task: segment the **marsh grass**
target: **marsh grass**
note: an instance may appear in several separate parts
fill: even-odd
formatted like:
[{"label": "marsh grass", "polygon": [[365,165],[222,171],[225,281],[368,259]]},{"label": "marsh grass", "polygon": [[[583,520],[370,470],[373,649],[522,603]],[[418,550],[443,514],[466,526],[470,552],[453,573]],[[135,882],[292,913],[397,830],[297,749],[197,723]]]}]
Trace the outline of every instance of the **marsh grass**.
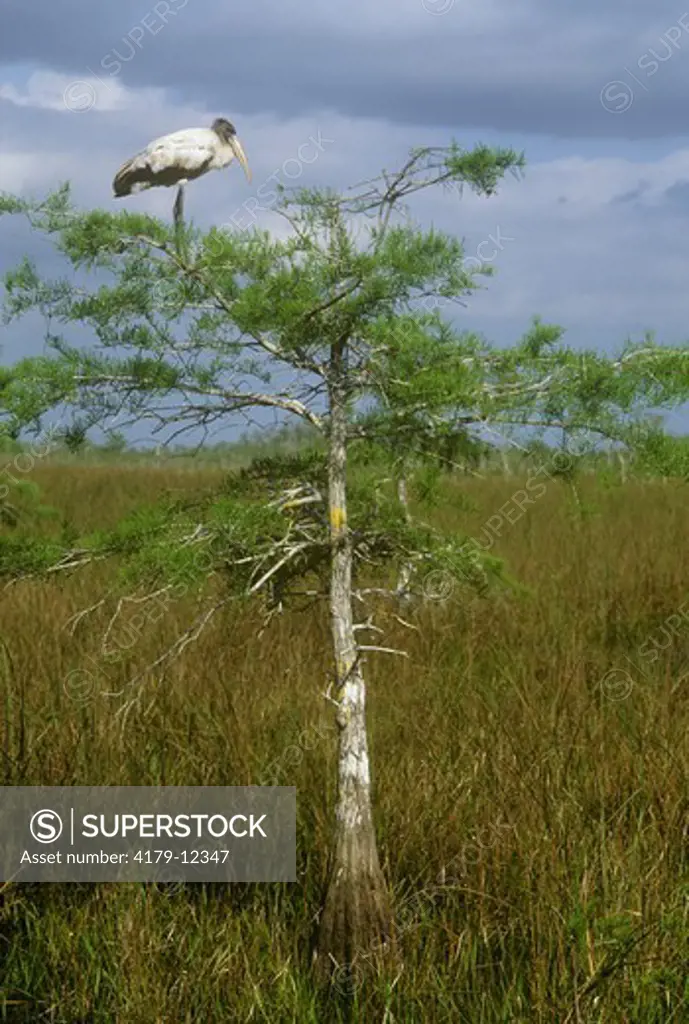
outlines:
[{"label": "marsh grass", "polygon": [[[480,599],[458,588],[447,603],[425,606],[415,617],[418,633],[391,621],[386,643],[409,650],[409,661],[375,654],[369,659],[370,726],[379,848],[397,907],[401,964],[376,973],[357,967],[325,995],[314,990],[309,973],[309,950],[326,878],[328,841],[335,796],[335,733],[330,708],[322,697],[329,671],[327,622],[315,612],[288,613],[257,640],[255,612],[227,610],[168,670],[144,679],[141,707],[122,724],[111,691],[123,688],[191,622],[197,600],[190,594],[145,628],[115,664],[104,662],[98,648],[110,614],[100,608],[71,635],[65,626],[73,614],[103,597],[112,571],[101,566],[61,582],[20,584],[2,593],[0,677],[0,767],[5,785],[240,785],[260,782],[268,768],[274,782],[296,785],[298,797],[298,883],[284,886],[6,885],[0,895],[1,1020],[142,1024],[195,1022],[525,1022],[678,1022],[689,1020],[689,796],[689,628],[666,626],[687,600],[689,553],[685,487],[633,481],[623,486],[590,477],[573,491],[556,480],[513,526],[506,522],[494,547],[525,588]],[[220,471],[108,465],[46,466],[32,474],[48,501],[76,531],[111,523],[138,503],[172,491],[212,486]],[[496,477],[450,483],[436,515],[445,525],[476,535],[523,482]],[[65,680],[78,669],[90,686],[73,692]],[[650,638],[658,649],[654,661],[639,654]]]}]

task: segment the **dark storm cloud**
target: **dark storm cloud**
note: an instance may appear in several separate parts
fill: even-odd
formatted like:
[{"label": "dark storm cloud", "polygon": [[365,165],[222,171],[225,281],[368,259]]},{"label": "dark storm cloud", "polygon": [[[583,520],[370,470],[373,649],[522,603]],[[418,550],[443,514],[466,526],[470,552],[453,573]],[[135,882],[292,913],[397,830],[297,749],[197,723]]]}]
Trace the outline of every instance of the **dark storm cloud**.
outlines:
[{"label": "dark storm cloud", "polygon": [[636,187],[621,194],[614,197],[610,202],[614,204],[626,204],[624,203],[638,204],[638,202],[648,191],[650,186],[649,182],[641,181]]},{"label": "dark storm cloud", "polygon": [[677,182],[664,191],[663,198],[670,205],[685,213],[689,210],[689,181],[685,180]]},{"label": "dark storm cloud", "polygon": [[562,137],[592,136],[634,139],[681,135],[685,130],[684,100],[689,82],[689,15],[680,8],[661,17],[643,0],[549,4],[544,0],[488,0],[480,5],[462,0],[416,0],[316,5],[298,0],[232,3],[222,0],[126,0],[114,6],[83,1],[3,0],[0,61],[31,63],[82,78],[89,69],[105,79],[119,75],[126,86],[166,86],[185,102],[202,102],[234,114],[267,112],[290,118],[328,107],[345,116],[374,117],[408,124],[493,129],[506,133],[537,133]]}]

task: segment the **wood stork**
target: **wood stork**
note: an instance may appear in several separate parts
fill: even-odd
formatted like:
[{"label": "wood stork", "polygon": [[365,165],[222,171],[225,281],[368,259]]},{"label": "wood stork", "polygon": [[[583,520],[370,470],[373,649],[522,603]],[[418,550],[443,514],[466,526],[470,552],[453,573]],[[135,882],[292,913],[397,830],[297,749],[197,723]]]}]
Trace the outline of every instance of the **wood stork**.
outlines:
[{"label": "wood stork", "polygon": [[122,165],[115,176],[113,183],[114,197],[120,198],[157,186],[179,186],[174,206],[174,217],[176,228],[181,228],[183,214],[184,186],[189,182],[212,170],[217,170],[228,166],[236,156],[242,166],[248,181],[251,181],[251,172],[242,146],[237,136],[235,126],[223,118],[217,118],[210,128],[198,128],[183,130],[155,139],[142,151]]}]

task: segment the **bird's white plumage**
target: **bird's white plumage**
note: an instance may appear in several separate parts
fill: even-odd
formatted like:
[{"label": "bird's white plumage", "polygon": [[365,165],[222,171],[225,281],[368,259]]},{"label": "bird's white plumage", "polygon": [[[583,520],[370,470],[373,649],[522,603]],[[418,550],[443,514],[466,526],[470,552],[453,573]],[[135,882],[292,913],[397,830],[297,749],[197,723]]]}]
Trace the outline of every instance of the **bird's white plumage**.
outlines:
[{"label": "bird's white plumage", "polygon": [[220,118],[211,128],[195,128],[179,131],[154,139],[146,148],[122,165],[114,179],[114,193],[119,197],[139,192],[152,187],[182,185],[212,170],[218,170],[228,166],[237,157],[244,168],[248,181],[251,176],[244,152],[232,125]]},{"label": "bird's white plumage", "polygon": [[234,158],[234,153],[228,144],[219,144],[218,136],[209,129],[193,129],[164,136],[154,141],[140,154],[133,159],[142,166],[147,165],[155,175],[169,167],[175,166],[188,171],[219,169],[229,165]]}]

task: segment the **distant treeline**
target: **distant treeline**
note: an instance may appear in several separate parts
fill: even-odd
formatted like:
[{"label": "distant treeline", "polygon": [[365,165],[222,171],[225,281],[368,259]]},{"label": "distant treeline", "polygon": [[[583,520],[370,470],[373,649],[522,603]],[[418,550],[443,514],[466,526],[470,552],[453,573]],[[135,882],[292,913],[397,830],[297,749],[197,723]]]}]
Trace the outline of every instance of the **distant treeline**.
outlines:
[{"label": "distant treeline", "polygon": [[[437,464],[447,471],[509,475],[539,466],[550,467],[551,474],[567,476],[575,472],[615,472],[625,480],[629,474],[689,479],[689,436],[672,436],[653,434],[632,454],[623,446],[596,446],[591,440],[572,437],[556,443],[538,440],[527,443],[516,440],[494,444],[467,434],[449,455],[439,447]],[[89,438],[87,432],[78,426],[46,433],[46,437],[32,442],[0,436],[0,458],[32,452],[38,443],[41,448],[41,461],[84,464],[111,461],[128,464],[133,462],[154,465],[169,461],[181,466],[201,463],[231,469],[248,465],[256,458],[284,456],[310,447],[322,448],[322,440],[318,432],[304,424],[285,425],[244,432],[239,438],[214,443],[141,445],[128,440],[122,432],[113,432],[99,443]]]}]

